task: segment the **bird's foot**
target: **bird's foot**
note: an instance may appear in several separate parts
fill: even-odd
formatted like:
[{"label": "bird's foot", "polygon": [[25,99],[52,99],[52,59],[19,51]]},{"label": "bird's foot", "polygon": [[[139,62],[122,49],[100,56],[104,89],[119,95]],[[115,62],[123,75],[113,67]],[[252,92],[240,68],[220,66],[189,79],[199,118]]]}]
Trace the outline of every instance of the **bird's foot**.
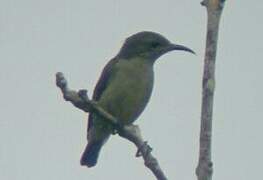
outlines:
[{"label": "bird's foot", "polygon": [[85,89],[81,89],[78,91],[78,95],[83,98],[87,98],[87,93],[89,92]]},{"label": "bird's foot", "polygon": [[144,141],[144,142],[138,149],[136,153],[136,157],[138,157],[142,156],[142,153],[145,153],[146,155],[152,152],[153,149],[149,146],[147,141]]},{"label": "bird's foot", "polygon": [[114,129],[113,129],[111,133],[112,135],[116,135],[118,132],[118,130]]},{"label": "bird's foot", "polygon": [[113,126],[112,133],[111,131],[112,135],[115,135],[119,133],[122,128],[123,130],[123,125],[120,123],[116,123],[118,124],[114,124]]}]

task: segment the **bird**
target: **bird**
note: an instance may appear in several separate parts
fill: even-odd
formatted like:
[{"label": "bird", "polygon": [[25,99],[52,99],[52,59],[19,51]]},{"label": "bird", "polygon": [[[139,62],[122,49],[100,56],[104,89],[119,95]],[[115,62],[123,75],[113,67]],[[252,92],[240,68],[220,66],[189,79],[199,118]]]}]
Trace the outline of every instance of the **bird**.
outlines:
[{"label": "bird", "polygon": [[[120,125],[128,125],[134,122],[144,110],[150,98],[152,92],[154,81],[154,64],[158,58],[168,52],[175,50],[180,50],[189,52],[195,54],[193,50],[185,46],[171,43],[167,38],[158,33],[150,31],[143,31],[132,35],[126,39],[117,55],[107,63],[102,72],[98,82],[95,87],[92,98],[101,107],[116,118],[117,118]],[[98,157],[102,147],[107,141],[114,130],[114,126],[95,113],[90,113],[88,118],[87,139],[88,142],[80,160],[80,164],[83,166],[92,167],[97,164]]]}]

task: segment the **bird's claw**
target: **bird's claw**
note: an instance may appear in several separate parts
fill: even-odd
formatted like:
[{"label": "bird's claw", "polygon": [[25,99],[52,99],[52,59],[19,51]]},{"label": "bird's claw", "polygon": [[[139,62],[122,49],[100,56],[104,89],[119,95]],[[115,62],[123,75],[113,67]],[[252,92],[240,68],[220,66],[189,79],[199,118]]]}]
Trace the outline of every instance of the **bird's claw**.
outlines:
[{"label": "bird's claw", "polygon": [[87,90],[86,89],[82,89],[78,91],[78,95],[81,97],[87,97]]},{"label": "bird's claw", "polygon": [[112,135],[116,135],[118,132],[118,131],[115,127],[112,131]]},{"label": "bird's claw", "polygon": [[119,133],[122,128],[123,130],[123,125],[119,123],[113,125],[112,135],[115,135]]},{"label": "bird's claw", "polygon": [[142,154],[144,151],[146,155],[152,152],[153,149],[149,146],[147,141],[145,141],[138,149],[136,153],[136,157],[138,157],[142,156]]}]

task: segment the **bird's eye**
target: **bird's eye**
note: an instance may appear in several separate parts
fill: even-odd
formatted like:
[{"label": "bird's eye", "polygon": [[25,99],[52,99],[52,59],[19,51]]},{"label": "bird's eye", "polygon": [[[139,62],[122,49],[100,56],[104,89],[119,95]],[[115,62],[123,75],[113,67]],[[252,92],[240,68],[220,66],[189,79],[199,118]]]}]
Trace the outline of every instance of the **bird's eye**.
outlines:
[{"label": "bird's eye", "polygon": [[152,44],[152,48],[156,48],[160,46],[161,44],[158,42],[153,42]]}]

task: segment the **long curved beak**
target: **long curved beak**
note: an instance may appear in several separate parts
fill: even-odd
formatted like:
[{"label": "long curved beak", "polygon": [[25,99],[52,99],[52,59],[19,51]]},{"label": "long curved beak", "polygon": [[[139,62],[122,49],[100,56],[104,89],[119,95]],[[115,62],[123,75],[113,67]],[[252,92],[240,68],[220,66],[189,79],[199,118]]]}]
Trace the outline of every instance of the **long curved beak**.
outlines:
[{"label": "long curved beak", "polygon": [[167,51],[178,50],[186,51],[192,53],[192,54],[196,54],[194,51],[187,47],[182,45],[174,44],[171,43],[167,49]]}]

